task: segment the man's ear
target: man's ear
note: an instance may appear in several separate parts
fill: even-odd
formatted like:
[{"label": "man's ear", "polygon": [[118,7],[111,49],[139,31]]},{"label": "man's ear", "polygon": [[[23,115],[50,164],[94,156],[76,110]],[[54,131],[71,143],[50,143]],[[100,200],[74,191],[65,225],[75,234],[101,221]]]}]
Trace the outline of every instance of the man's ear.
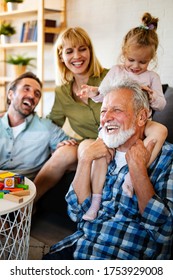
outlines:
[{"label": "man's ear", "polygon": [[142,126],[147,122],[149,114],[148,110],[144,109],[143,110],[142,108],[138,114],[138,118],[137,116],[138,120],[138,125],[141,126]]},{"label": "man's ear", "polygon": [[13,90],[9,90],[7,95],[7,99],[11,101],[13,94]]}]

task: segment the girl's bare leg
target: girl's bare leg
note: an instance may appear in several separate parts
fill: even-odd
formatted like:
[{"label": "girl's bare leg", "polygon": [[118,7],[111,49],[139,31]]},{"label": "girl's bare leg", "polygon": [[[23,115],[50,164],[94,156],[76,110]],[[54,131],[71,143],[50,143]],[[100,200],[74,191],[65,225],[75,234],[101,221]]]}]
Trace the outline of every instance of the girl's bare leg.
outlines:
[{"label": "girl's bare leg", "polygon": [[[101,201],[102,194],[102,190],[104,185],[107,169],[107,165],[106,158],[102,158],[94,161],[93,160],[91,175],[92,195],[92,200],[91,205],[87,212],[83,215],[83,219],[86,220],[92,220],[96,218],[98,210],[99,210]],[[83,149],[93,141],[94,140],[88,139],[90,140],[84,140],[79,146],[79,153],[82,152]]]},{"label": "girl's bare leg", "polygon": [[97,216],[98,211],[100,207],[101,202],[102,192],[106,176],[107,169],[107,165],[106,158],[103,158],[93,161],[91,178],[92,192],[92,198],[91,205],[87,212],[83,215],[83,219],[86,220],[94,220]]}]

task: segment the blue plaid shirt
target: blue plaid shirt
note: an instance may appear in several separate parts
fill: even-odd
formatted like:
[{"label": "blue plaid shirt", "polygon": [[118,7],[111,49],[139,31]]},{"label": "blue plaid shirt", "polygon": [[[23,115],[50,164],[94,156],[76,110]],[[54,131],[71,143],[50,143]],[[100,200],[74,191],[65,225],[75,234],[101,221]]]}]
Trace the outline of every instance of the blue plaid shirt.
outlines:
[{"label": "blue plaid shirt", "polygon": [[78,204],[77,197],[71,185],[66,197],[68,204],[68,209],[69,215],[73,221],[78,222],[78,230],[72,235],[67,237],[63,240],[52,246],[50,252],[58,251],[75,243],[76,247],[74,254],[74,259],[114,260],[115,259],[125,260],[154,259],[170,259],[171,249],[171,244],[173,233],[173,144],[165,143],[160,154],[148,170],[148,173],[156,193],[149,201],[142,215],[140,214],[136,195],[134,194],[132,198],[126,196],[122,189],[122,185],[125,175],[128,171],[127,165],[121,168],[119,172],[116,171],[116,164],[115,160],[110,163],[108,170],[102,196],[102,203],[97,218],[92,221],[84,221],[82,218],[83,214],[87,211],[90,205],[91,201],[89,196],[82,204]]}]

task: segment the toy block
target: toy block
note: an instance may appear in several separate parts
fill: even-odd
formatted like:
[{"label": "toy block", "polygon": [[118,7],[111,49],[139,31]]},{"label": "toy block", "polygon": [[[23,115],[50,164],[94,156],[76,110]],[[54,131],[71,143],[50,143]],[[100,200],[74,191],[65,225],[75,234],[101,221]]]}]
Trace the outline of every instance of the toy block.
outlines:
[{"label": "toy block", "polygon": [[0,179],[4,179],[8,177],[13,177],[15,174],[11,172],[6,171],[2,171],[1,169],[0,175]]},{"label": "toy block", "polygon": [[2,192],[0,192],[0,198],[1,200],[4,196],[4,193]]},{"label": "toy block", "polygon": [[[10,192],[14,192],[19,191],[19,188],[5,188],[2,190],[9,190]],[[23,190],[23,188],[20,188],[20,190]]]},{"label": "toy block", "polygon": [[24,175],[17,174],[14,176],[15,180],[15,184],[24,184]]},{"label": "toy block", "polygon": [[10,190],[6,190],[2,189],[4,190],[0,190],[0,192],[6,194],[6,193],[10,193]]},{"label": "toy block", "polygon": [[13,195],[20,196],[25,196],[30,195],[30,190],[21,190],[13,192]]},{"label": "toy block", "polygon": [[4,188],[7,188],[5,187],[10,188],[14,188],[15,186],[15,181],[14,177],[6,177],[4,180]]},{"label": "toy block", "polygon": [[24,202],[23,201],[23,197],[19,197],[12,194],[5,194],[4,197],[4,199],[15,202],[20,203]]},{"label": "toy block", "polygon": [[16,188],[21,188],[26,190],[29,189],[29,185],[22,184],[18,184],[17,183]]},{"label": "toy block", "polygon": [[0,182],[0,189],[1,191],[4,187],[4,183],[2,182]]}]

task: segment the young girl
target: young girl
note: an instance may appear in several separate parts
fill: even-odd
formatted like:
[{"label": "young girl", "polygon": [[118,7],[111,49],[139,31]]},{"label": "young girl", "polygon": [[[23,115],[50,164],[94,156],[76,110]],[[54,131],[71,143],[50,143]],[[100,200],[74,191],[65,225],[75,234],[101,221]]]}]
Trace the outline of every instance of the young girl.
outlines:
[{"label": "young girl", "polygon": [[[158,22],[158,18],[152,17],[149,13],[145,13],[142,18],[142,25],[132,29],[126,34],[122,47],[122,52],[123,64],[113,66],[104,79],[99,88],[83,85],[81,92],[77,93],[81,97],[90,97],[96,102],[102,102],[103,98],[101,93],[103,88],[109,83],[109,80],[113,79],[117,80],[129,77],[139,82],[141,86],[148,94],[151,109],[156,110],[163,110],[166,104],[166,101],[163,94],[161,82],[158,74],[153,71],[149,71],[148,68],[150,62],[155,59],[159,41],[156,31]],[[97,216],[97,212],[99,209],[101,201],[101,195],[107,168],[106,160],[102,159],[93,162],[92,179],[92,205],[83,217],[86,220],[92,220]],[[149,120],[146,126],[145,133],[146,137],[144,141],[145,146],[151,139],[155,139],[156,143],[149,164],[150,164],[154,161],[162,146],[167,136],[167,129],[162,125]],[[129,174],[127,174],[123,186],[123,190],[126,195],[132,197],[133,191]],[[102,175],[98,178],[98,174]],[[151,111],[150,116],[151,118]]]}]

